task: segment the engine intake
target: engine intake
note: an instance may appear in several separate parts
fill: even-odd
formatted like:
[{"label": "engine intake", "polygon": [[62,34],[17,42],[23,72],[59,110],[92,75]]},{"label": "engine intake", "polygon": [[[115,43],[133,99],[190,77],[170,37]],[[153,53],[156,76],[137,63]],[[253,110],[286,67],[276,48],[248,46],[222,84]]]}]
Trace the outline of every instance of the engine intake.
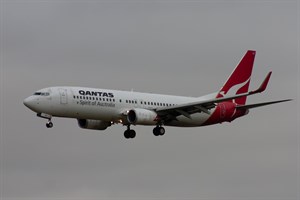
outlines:
[{"label": "engine intake", "polygon": [[111,126],[111,123],[109,122],[99,120],[85,119],[76,119],[78,120],[78,124],[80,128],[86,129],[99,130],[104,130],[108,127]]}]

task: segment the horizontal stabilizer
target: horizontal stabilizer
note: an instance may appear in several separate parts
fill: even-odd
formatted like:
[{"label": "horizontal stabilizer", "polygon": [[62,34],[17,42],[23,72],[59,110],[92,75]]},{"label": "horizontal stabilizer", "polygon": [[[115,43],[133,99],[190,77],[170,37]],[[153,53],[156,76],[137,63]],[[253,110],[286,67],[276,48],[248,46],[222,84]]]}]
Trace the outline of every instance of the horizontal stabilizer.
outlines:
[{"label": "horizontal stabilizer", "polygon": [[264,91],[265,91],[266,88],[270,79],[272,72],[269,72],[268,74],[258,89],[254,91],[251,91],[250,94],[260,93]]},{"label": "horizontal stabilizer", "polygon": [[268,105],[273,104],[284,102],[293,100],[291,99],[285,99],[287,100],[283,100],[268,102],[253,104],[236,106],[237,109],[239,109],[243,110],[255,108]]}]

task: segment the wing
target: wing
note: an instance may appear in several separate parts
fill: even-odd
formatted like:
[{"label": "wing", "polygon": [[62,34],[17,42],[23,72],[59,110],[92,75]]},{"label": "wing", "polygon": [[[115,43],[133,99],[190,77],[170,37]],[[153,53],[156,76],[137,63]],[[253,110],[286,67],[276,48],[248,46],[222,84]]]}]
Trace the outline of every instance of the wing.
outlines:
[{"label": "wing", "polygon": [[268,105],[279,103],[293,100],[291,99],[288,99],[284,100],[274,101],[261,103],[246,105],[240,105],[236,106],[236,108],[242,110],[255,108]]},{"label": "wing", "polygon": [[[253,91],[236,95],[222,97],[220,98],[215,98],[207,100],[193,102],[185,104],[182,104],[174,106],[162,108],[159,108],[155,110],[160,117],[160,119],[166,122],[174,120],[176,120],[176,117],[182,115],[188,118],[191,118],[191,114],[202,112],[208,114],[210,114],[210,109],[211,109],[217,106],[217,104],[223,102],[255,94],[263,92],[266,88],[270,78],[272,72],[269,72],[268,74],[258,89]],[[264,104],[265,105],[282,102],[288,100],[282,100],[284,101],[269,102],[271,103]],[[260,106],[263,106],[263,104],[260,104]],[[248,107],[252,109],[252,106]],[[246,106],[243,107],[246,109]]]}]

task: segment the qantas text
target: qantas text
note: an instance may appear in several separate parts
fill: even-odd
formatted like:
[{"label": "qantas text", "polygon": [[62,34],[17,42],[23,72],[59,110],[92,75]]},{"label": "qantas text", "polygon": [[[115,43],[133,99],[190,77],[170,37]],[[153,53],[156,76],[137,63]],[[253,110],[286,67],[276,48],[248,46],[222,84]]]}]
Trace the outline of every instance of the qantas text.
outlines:
[{"label": "qantas text", "polygon": [[113,93],[101,92],[93,91],[89,91],[79,90],[79,94],[82,95],[98,96],[99,97],[108,97],[113,98],[114,96],[114,94]]}]

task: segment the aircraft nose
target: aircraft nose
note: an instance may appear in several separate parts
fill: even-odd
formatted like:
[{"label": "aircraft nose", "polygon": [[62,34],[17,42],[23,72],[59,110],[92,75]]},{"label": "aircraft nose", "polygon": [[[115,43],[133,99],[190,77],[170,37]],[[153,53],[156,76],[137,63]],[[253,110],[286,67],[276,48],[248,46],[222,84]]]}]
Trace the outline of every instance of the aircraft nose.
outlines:
[{"label": "aircraft nose", "polygon": [[23,100],[23,104],[27,107],[31,109],[33,109],[34,103],[34,101],[32,97],[30,96],[31,97],[27,97],[27,98]]}]

